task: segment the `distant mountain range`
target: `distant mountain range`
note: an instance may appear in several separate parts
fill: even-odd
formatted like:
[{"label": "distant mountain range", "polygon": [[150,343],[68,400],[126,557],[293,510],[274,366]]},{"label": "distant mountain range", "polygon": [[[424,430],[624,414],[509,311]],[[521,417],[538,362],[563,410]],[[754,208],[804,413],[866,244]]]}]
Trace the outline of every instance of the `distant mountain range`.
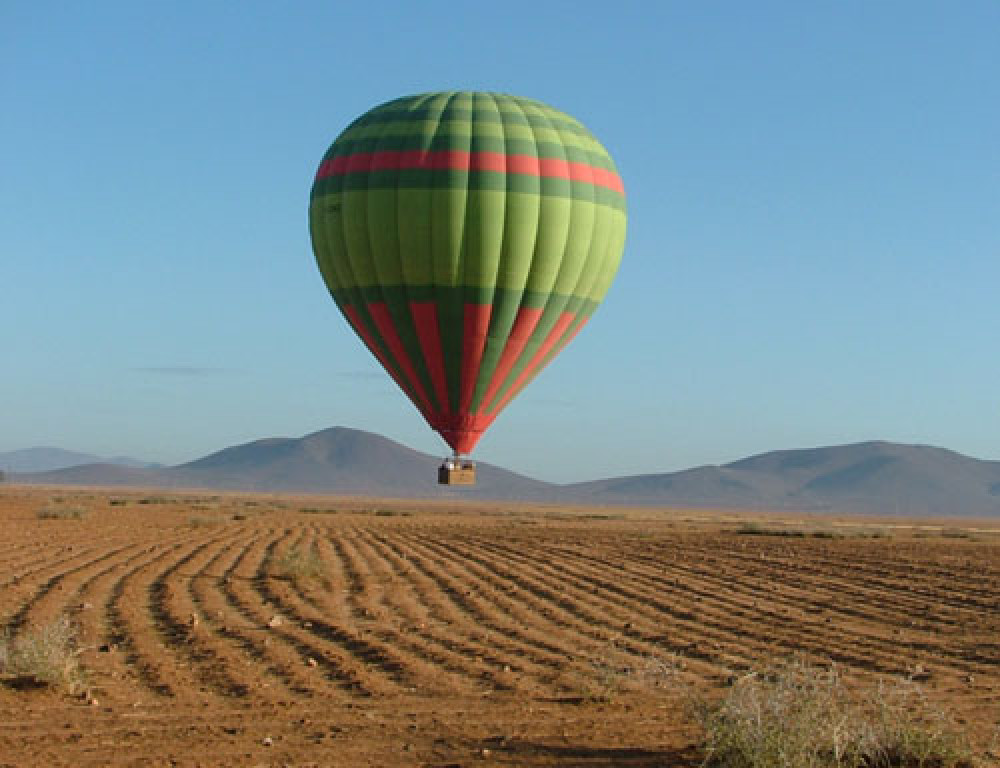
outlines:
[{"label": "distant mountain range", "polygon": [[[219,489],[270,492],[299,492],[423,498],[468,495],[469,489],[458,490],[438,487],[436,470],[441,458],[416,451],[379,435],[342,427],[336,427],[298,438],[269,438],[227,448],[194,461],[172,467],[129,467],[104,463],[84,464],[63,469],[25,474],[13,473],[14,482],[37,484]],[[550,496],[557,486],[539,481],[484,463],[478,463],[478,485],[470,491],[474,496],[495,499],[537,499]]]},{"label": "distant mountain range", "polygon": [[979,460],[936,447],[877,442],[765,453],[721,466],[707,466],[670,473],[640,475],[565,485],[547,483],[480,462],[477,487],[470,489],[442,488],[436,484],[437,457],[415,451],[382,436],[337,426],[300,438],[270,438],[232,447],[175,467],[126,466],[109,463],[92,463],[42,472],[14,473],[13,481],[37,484],[219,489],[276,492],[307,492],[409,498],[471,498],[599,505],[676,506],[786,510],[908,516],[1000,516],[1000,461]]},{"label": "distant mountain range", "polygon": [[102,463],[133,467],[148,467],[157,465],[126,457],[105,458],[90,454],[43,446],[0,453],[0,470],[15,473],[27,473],[47,471],[94,463]]}]

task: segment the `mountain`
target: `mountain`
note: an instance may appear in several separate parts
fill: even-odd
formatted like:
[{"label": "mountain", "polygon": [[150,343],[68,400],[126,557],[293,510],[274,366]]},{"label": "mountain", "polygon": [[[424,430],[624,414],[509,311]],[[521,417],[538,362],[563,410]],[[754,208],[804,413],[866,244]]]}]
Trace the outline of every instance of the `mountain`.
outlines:
[{"label": "mountain", "polygon": [[438,486],[435,474],[441,458],[416,451],[379,435],[342,427],[335,427],[298,438],[268,438],[224,449],[194,461],[173,467],[155,469],[114,467],[104,463],[15,477],[14,481],[40,484],[117,485],[176,488],[193,488],[280,492],[330,493],[398,497],[479,497],[495,499],[542,499],[554,497],[558,487],[479,462],[476,488],[460,490]]},{"label": "mountain", "polygon": [[149,463],[126,457],[104,458],[90,454],[75,452],[53,447],[42,446],[0,453],[0,470],[13,473],[23,473],[40,472],[96,463],[103,463],[133,467],[143,467],[154,466]]},{"label": "mountain", "polygon": [[1000,515],[1000,462],[975,459],[937,447],[876,442],[858,444],[765,453],[721,466],[709,466],[677,472],[609,479],[572,486],[580,498],[591,502],[646,505],[679,504],[687,505],[833,511],[848,513],[915,516]]},{"label": "mountain", "polygon": [[168,468],[138,468],[99,463],[13,477],[19,483],[219,489],[276,492],[307,492],[411,498],[461,498],[536,501],[594,505],[683,506],[828,512],[873,515],[928,516],[1000,516],[1000,462],[975,459],[937,447],[876,442],[765,453],[720,466],[705,466],[676,472],[622,477],[569,485],[553,485],[480,462],[477,487],[456,489],[436,485],[437,457],[415,451],[382,436],[337,426],[299,438],[270,438],[228,448],[191,462]]}]

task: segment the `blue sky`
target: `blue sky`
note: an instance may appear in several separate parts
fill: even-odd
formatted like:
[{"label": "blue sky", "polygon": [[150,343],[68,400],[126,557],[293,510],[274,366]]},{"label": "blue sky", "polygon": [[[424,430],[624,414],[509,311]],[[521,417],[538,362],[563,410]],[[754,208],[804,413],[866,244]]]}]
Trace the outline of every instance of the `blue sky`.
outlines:
[{"label": "blue sky", "polygon": [[408,93],[463,88],[508,92],[545,101],[583,120],[615,157],[628,194],[629,233],[620,273],[607,299],[585,331],[500,417],[477,449],[479,458],[547,479],[564,481],[719,463],[766,450],[876,439],[937,444],[983,458],[1000,458],[1000,8],[997,2],[618,2],[392,3],[266,2],[82,3],[4,1],[0,12],[0,451],[42,444],[174,463],[262,436],[296,436],[337,424],[372,430],[438,455],[447,450],[346,326],[324,289],[311,254],[306,219],[308,191],[321,154],[349,121],[377,103]]}]

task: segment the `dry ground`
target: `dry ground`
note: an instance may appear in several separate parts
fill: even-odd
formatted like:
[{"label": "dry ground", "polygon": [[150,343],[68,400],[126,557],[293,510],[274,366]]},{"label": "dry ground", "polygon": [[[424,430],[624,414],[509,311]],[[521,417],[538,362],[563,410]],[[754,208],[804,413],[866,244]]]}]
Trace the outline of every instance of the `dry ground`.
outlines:
[{"label": "dry ground", "polygon": [[[0,623],[16,635],[66,614],[76,623],[88,690],[83,696],[0,684],[0,766],[312,765],[361,766],[698,766],[697,733],[684,712],[683,687],[718,693],[740,669],[797,653],[835,662],[861,683],[883,676],[915,675],[939,705],[952,710],[985,755],[1000,724],[1000,531],[978,524],[769,519],[749,528],[744,517],[688,511],[623,511],[150,492],[78,491],[0,487]],[[39,509],[80,509],[82,519],[38,519]]]}]

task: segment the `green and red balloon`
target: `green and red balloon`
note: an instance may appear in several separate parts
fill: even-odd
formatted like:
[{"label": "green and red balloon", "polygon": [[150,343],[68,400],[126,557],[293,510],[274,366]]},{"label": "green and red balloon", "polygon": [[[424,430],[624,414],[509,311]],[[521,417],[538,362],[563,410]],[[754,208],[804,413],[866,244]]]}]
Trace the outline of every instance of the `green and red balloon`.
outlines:
[{"label": "green and red balloon", "polygon": [[469,453],[497,415],[578,332],[603,299],[618,268],[624,246],[626,223],[624,188],[610,155],[578,120],[541,103],[508,95],[478,92],[443,92],[409,96],[377,106],[354,121],[333,143],[320,164],[311,193],[310,226],[314,252],[325,283],[349,323],[430,424],[457,453]]}]

